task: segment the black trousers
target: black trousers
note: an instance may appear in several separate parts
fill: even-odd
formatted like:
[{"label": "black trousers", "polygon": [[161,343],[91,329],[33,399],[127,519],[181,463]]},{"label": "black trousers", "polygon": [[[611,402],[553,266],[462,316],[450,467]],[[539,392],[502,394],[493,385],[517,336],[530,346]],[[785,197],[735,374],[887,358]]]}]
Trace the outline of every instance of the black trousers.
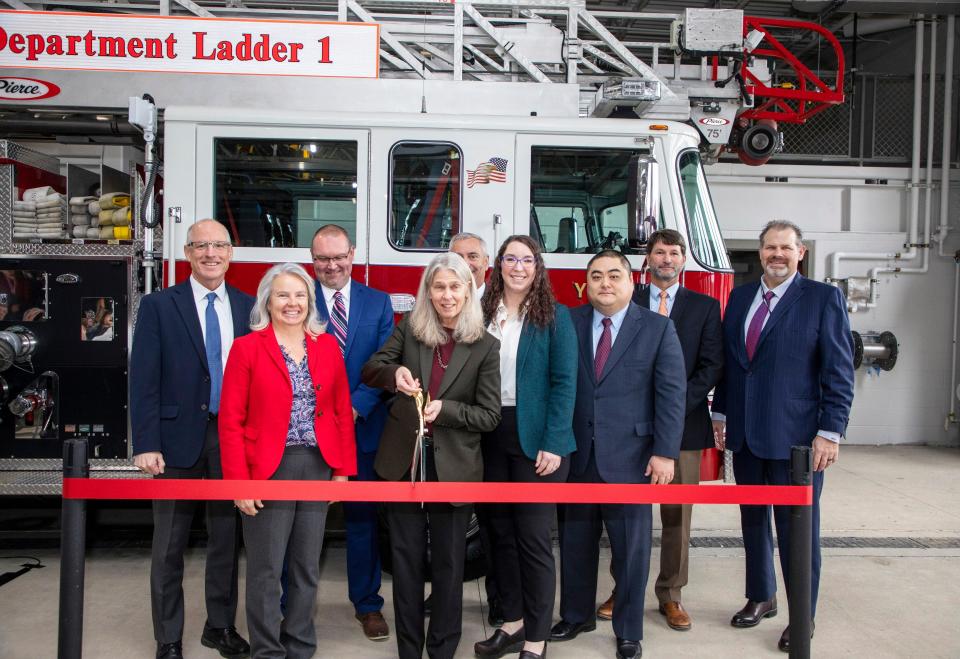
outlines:
[{"label": "black trousers", "polygon": [[[150,581],[154,636],[159,644],[181,641],[184,623],[183,578],[185,552],[193,519],[198,502],[183,500],[155,500],[153,504],[154,525]],[[236,510],[232,501],[206,501],[206,526],[208,535],[205,574],[205,592],[207,623],[214,628],[234,626],[238,599],[237,577],[238,573],[239,529]],[[204,448],[196,463],[188,468],[167,467],[157,478],[182,479],[222,478],[217,421],[213,419],[207,423]]]},{"label": "black trousers", "polygon": [[[490,532],[504,617],[508,621],[523,620],[526,640],[535,642],[548,640],[552,621],[556,589],[556,569],[552,546],[552,529],[556,516],[556,504],[484,504]],[[515,407],[502,407],[502,421],[494,431],[483,436],[484,479],[488,482],[566,482],[570,462],[565,458],[558,469],[548,476],[537,476],[535,464],[523,451],[518,437]]]},{"label": "black trousers", "polygon": [[[462,600],[466,534],[473,506],[454,506],[449,504],[387,503],[385,507],[389,529],[393,570],[393,598],[398,654],[399,659],[421,659],[425,646],[429,659],[453,659],[462,634]],[[429,624],[425,634],[424,596],[428,570],[432,584],[432,606]],[[428,449],[426,459],[427,480],[437,481],[432,451]],[[429,569],[427,558],[428,536],[430,549]]]}]

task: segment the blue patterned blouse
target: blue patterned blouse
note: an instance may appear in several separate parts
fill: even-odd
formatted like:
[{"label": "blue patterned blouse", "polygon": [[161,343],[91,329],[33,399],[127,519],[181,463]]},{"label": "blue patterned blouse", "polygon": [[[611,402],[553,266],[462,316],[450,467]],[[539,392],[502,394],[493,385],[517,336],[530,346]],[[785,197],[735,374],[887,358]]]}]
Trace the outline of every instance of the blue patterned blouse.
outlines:
[{"label": "blue patterned blouse", "polygon": [[[291,415],[286,442],[286,446],[317,446],[314,423],[314,417],[316,409],[316,395],[308,365],[307,353],[298,365],[281,344],[280,349],[287,367],[293,388],[293,399]],[[306,351],[306,339],[303,345]]]}]

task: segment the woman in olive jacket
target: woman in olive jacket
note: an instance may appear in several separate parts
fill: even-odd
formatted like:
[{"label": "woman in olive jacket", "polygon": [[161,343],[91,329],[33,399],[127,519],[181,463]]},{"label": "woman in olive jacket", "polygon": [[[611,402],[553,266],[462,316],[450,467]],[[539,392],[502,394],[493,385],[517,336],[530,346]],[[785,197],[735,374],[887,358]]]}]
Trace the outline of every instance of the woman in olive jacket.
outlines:
[{"label": "woman in olive jacket", "polygon": [[[453,252],[436,256],[424,271],[414,310],[400,322],[381,350],[374,354],[364,367],[361,378],[367,385],[399,393],[390,409],[375,460],[375,470],[385,480],[482,481],[481,433],[495,429],[500,419],[499,341],[485,331],[472,275],[465,261]],[[470,505],[446,504],[387,503],[386,507],[393,566],[393,597],[399,659],[420,659],[425,645],[430,659],[452,659],[461,638],[463,575],[466,533],[472,510]],[[426,636],[424,632],[424,586],[427,579],[425,562],[428,524],[431,554],[432,611]],[[423,416],[426,426],[423,456],[413,468],[419,422],[415,393],[424,398]]]}]

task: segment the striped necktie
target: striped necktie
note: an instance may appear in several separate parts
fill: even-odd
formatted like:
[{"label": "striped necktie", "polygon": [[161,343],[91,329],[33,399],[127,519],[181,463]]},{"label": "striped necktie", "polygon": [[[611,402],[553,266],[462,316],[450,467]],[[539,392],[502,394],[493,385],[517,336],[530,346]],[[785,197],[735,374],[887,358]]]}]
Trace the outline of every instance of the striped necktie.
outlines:
[{"label": "striped necktie", "polygon": [[333,309],[330,315],[334,336],[338,343],[342,356],[345,352],[347,337],[347,317],[345,304],[342,292],[338,291],[334,293],[334,300]]}]

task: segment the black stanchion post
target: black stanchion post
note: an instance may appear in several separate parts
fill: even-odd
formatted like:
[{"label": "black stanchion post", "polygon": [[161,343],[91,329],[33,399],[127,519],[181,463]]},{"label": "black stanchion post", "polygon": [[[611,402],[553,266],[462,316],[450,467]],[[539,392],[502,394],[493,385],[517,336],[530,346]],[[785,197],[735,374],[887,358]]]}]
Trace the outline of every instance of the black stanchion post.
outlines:
[{"label": "black stanchion post", "polygon": [[[61,535],[60,592],[58,650],[58,659],[80,659],[82,646],[85,557],[86,501],[81,499],[74,500],[62,499]],[[71,439],[64,442],[63,466],[63,478],[89,478],[88,447],[86,439]]]},{"label": "black stanchion post", "polygon": [[[811,648],[811,581],[812,559],[812,506],[793,506],[790,515],[790,563],[789,567],[790,589],[788,595],[790,639],[790,650],[789,655],[791,659],[809,659]],[[793,446],[791,454],[791,484],[798,486],[810,486],[812,482],[812,448],[804,446]]]}]

